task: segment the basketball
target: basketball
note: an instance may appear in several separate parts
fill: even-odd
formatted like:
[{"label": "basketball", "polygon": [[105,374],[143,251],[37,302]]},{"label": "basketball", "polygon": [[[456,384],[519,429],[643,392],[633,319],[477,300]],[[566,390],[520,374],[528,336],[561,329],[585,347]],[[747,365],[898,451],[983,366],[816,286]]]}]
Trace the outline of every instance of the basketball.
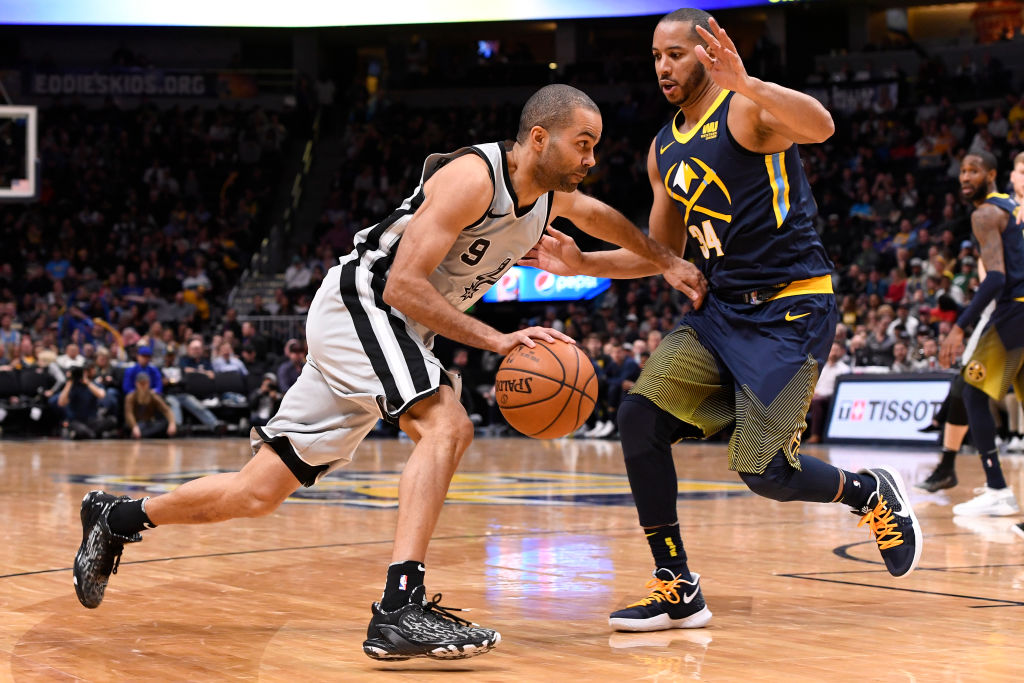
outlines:
[{"label": "basketball", "polygon": [[509,425],[525,435],[540,439],[553,439],[572,433],[587,420],[595,406],[598,385],[595,371],[591,362],[581,349],[574,344],[560,341],[550,342],[537,340],[534,349],[520,344],[503,360],[498,370],[495,383],[497,403]]}]

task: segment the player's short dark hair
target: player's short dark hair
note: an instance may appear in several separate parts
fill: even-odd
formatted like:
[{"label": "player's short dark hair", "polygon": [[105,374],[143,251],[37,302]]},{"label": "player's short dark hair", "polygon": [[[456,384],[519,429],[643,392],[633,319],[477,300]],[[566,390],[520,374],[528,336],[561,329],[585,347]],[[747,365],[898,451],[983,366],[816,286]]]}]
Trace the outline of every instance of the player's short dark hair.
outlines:
[{"label": "player's short dark hair", "polygon": [[659,20],[658,24],[669,22],[689,22],[691,25],[691,36],[703,44],[703,40],[696,31],[696,27],[699,26],[710,32],[711,31],[709,21],[712,15],[705,11],[697,8],[691,8],[687,7],[678,9],[665,15]]},{"label": "player's short dark hair", "polygon": [[517,142],[524,143],[532,127],[539,126],[550,131],[566,127],[571,120],[574,111],[578,108],[588,109],[600,115],[600,110],[591,98],[579,89],[563,84],[553,84],[541,88],[528,99],[522,110],[517,137]]},{"label": "player's short dark hair", "polygon": [[982,165],[986,171],[998,170],[998,162],[995,156],[990,152],[983,150],[969,152],[966,156],[973,156],[978,158],[982,161]]}]

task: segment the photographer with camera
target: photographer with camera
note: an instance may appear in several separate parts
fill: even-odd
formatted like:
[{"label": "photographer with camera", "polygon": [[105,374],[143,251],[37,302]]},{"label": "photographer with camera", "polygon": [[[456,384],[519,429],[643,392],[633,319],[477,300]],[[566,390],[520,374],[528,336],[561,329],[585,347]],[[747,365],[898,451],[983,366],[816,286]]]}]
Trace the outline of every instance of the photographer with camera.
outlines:
[{"label": "photographer with camera", "polygon": [[275,414],[280,404],[283,394],[278,387],[277,376],[271,372],[266,372],[260,386],[251,392],[249,398],[249,403],[251,407],[250,422],[252,426],[264,426],[271,416]]},{"label": "photographer with camera", "polygon": [[95,384],[83,366],[71,366],[67,373],[68,380],[62,388],[57,400],[57,406],[63,410],[67,439],[93,439],[101,436],[103,432],[116,427],[116,420],[109,416],[103,416],[99,414],[100,401],[104,399],[105,393],[103,389]]}]

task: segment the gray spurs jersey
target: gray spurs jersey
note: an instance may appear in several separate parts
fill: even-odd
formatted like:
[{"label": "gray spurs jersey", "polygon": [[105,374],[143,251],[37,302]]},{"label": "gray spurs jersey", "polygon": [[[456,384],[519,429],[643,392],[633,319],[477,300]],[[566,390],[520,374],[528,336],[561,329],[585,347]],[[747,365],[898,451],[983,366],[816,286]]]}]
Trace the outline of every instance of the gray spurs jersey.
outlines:
[{"label": "gray spurs jersey", "polygon": [[[533,205],[516,210],[517,199],[510,180],[506,155],[506,143],[486,143],[463,148],[448,154],[432,154],[425,161],[420,183],[409,198],[385,220],[361,231],[354,237],[354,250],[342,258],[341,291],[351,311],[357,296],[362,306],[374,306],[400,319],[430,347],[434,332],[385,304],[382,297],[384,286],[405,227],[424,200],[423,184],[441,167],[464,154],[477,154],[487,163],[492,181],[493,197],[487,210],[477,221],[463,229],[449,251],[427,279],[457,310],[464,311],[471,306],[540,239],[549,220],[553,191],[541,196]],[[352,310],[354,318],[362,312]]]}]

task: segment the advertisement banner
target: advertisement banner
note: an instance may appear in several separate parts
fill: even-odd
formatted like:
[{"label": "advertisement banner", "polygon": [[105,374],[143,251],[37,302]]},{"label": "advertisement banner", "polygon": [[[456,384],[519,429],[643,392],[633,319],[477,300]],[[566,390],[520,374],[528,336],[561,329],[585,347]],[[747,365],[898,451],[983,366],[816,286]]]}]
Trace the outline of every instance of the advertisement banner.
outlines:
[{"label": "advertisement banner", "polygon": [[516,301],[524,302],[553,301],[592,299],[610,287],[610,279],[587,276],[558,276],[545,271],[528,267],[512,266],[483,297],[481,301],[490,303]]},{"label": "advertisement banner", "polygon": [[38,96],[87,96],[186,97],[214,97],[218,96],[217,79],[215,74],[190,71],[158,69],[67,69],[69,70],[25,71],[23,81],[23,93]]},{"label": "advertisement banner", "polygon": [[938,440],[935,432],[921,433],[920,429],[928,425],[941,406],[949,390],[953,374],[884,374],[880,375],[846,375],[838,378],[826,435],[828,440],[886,442],[926,443],[933,444]]}]

